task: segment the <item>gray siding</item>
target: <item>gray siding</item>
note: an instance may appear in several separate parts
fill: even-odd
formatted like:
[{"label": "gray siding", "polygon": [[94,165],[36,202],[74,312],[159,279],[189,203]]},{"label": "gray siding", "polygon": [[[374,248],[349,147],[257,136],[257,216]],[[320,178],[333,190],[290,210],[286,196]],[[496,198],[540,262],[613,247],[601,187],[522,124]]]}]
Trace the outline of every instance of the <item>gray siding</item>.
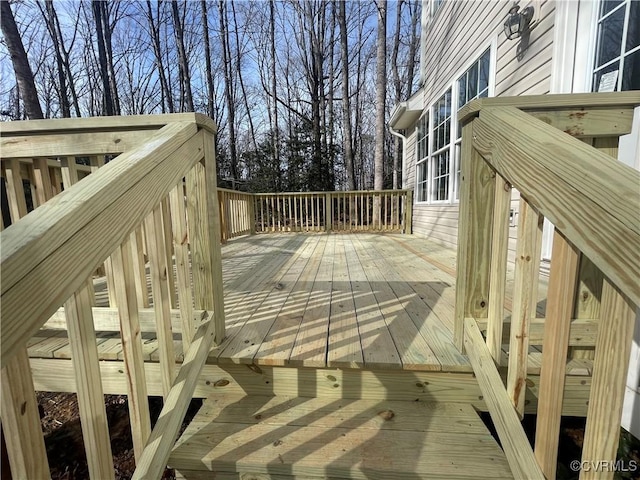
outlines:
[{"label": "gray siding", "polygon": [[[423,91],[424,108],[428,108],[486,48],[496,41],[494,94],[498,96],[507,95],[543,94],[549,92],[550,84],[555,5],[553,1],[534,2],[536,26],[532,29],[526,50],[519,52],[520,41],[508,41],[502,32],[504,20],[512,3],[511,1],[480,1],[474,2],[446,0],[423,31],[423,45],[427,48],[424,53],[425,63],[422,67],[425,80]],[[458,203],[431,205],[417,202],[414,206],[413,221],[415,234],[425,236],[443,245],[455,248],[457,244]],[[416,161],[415,142],[415,128],[408,140],[411,146],[407,153],[406,188],[415,189],[415,165]],[[514,256],[516,227],[510,229],[510,261]],[[517,194],[513,195],[512,209],[518,210]]]}]

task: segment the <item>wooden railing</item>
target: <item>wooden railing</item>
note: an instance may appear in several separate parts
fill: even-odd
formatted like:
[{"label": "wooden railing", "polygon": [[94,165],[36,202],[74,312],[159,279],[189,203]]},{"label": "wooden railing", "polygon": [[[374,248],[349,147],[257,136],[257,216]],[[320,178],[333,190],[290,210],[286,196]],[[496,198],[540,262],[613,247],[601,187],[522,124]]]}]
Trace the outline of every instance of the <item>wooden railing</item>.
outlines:
[{"label": "wooden railing", "polygon": [[[129,408],[137,469],[134,478],[160,478],[212,342],[224,338],[224,320],[214,146],[215,128],[209,119],[194,113],[164,116],[122,117],[15,122],[2,125],[0,151],[11,211],[11,226],[0,233],[2,281],[1,353],[2,371],[2,421],[13,478],[49,478],[49,472],[26,346],[26,342],[47,322],[65,321],[71,349],[85,447],[91,479],[115,478],[96,342],[94,315],[104,316],[94,303],[92,275],[103,262],[108,271],[110,306],[117,309],[127,377]],[[141,334],[141,309],[152,302],[165,403],[156,426],[151,431]],[[179,371],[175,362],[172,321],[178,316],[185,354]],[[28,214],[23,178],[28,179],[35,210]],[[75,159],[90,158],[89,176],[81,180],[83,168]],[[147,290],[145,253],[148,260],[151,294]],[[105,157],[116,157],[104,167]]]},{"label": "wooden railing", "polygon": [[[485,99],[473,102],[459,112],[463,123],[461,191],[456,300],[455,341],[460,348],[466,348],[515,478],[555,478],[567,356],[594,359],[582,459],[592,465],[600,461],[615,464],[622,408],[636,309],[640,301],[640,217],[640,172],[616,160],[619,136],[631,133],[633,111],[640,103],[639,92]],[[542,345],[542,366],[539,386],[535,451],[530,445],[520,423],[527,389],[527,364],[530,345]],[[506,329],[504,310],[508,233],[512,187],[520,191],[514,293],[507,344],[503,340]],[[555,226],[545,319],[535,319],[543,218],[548,218]],[[613,478],[613,471],[593,468],[581,471],[580,478]],[[499,365],[507,366],[506,387],[498,369]],[[509,357],[503,362],[503,347]]]},{"label": "wooden railing", "polygon": [[410,190],[400,190],[333,192],[298,192],[249,194],[222,189],[218,189],[222,224],[222,241],[242,235],[254,233],[301,232],[390,232],[411,233],[412,198]]},{"label": "wooden railing", "polygon": [[221,229],[221,240],[224,242],[232,238],[255,233],[254,195],[250,194],[221,188],[218,188],[218,199],[220,211]]}]

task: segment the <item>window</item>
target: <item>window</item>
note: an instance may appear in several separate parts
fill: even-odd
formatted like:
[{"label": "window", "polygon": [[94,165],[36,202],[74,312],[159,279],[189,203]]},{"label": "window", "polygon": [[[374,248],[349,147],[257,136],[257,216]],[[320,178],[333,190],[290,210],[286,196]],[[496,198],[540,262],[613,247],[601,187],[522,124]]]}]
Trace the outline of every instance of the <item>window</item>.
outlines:
[{"label": "window", "polygon": [[489,48],[458,80],[458,108],[462,107],[470,101],[476,98],[488,96],[489,86],[490,54]]},{"label": "window", "polygon": [[419,120],[417,129],[416,168],[416,201],[434,203],[454,201],[459,198],[461,130],[457,121],[457,110],[473,99],[488,96],[490,88],[490,73],[491,49],[487,49],[438,99]]},{"label": "window", "polygon": [[416,168],[417,172],[417,201],[427,201],[428,171],[429,134],[429,112],[428,112],[420,118],[418,125],[417,142],[418,142],[417,153],[417,164]]},{"label": "window", "polygon": [[449,182],[451,170],[450,165],[451,115],[451,89],[449,89],[436,103],[433,107],[433,128],[432,132],[433,144],[433,152],[430,160],[432,176],[431,201],[445,201],[449,200]]},{"label": "window", "polygon": [[597,42],[594,63],[592,91],[598,91],[608,83],[609,90],[633,90],[640,89],[640,2],[629,0],[602,0],[600,7],[597,26]]},{"label": "window", "polygon": [[[490,63],[490,49],[487,49],[473,65],[463,74],[457,79],[458,99],[458,103],[457,108],[459,109],[472,100],[477,98],[488,97],[489,91]],[[462,130],[461,126],[458,122],[458,125],[455,146],[455,161],[456,171],[454,188],[455,190],[455,199],[459,199],[460,171],[460,157]]]}]

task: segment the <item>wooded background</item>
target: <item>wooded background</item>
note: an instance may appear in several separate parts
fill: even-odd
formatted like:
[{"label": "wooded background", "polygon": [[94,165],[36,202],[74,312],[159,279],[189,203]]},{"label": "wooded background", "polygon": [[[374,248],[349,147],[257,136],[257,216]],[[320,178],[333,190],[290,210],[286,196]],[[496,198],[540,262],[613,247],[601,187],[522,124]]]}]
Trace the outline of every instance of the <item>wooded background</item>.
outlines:
[{"label": "wooded background", "polygon": [[309,0],[261,1],[129,1],[1,0],[0,85],[0,118],[5,121],[19,119],[162,113],[197,111],[210,116],[219,127],[216,142],[219,185],[247,191],[312,191],[397,188],[401,185],[401,143],[387,131],[386,121],[393,106],[416,90],[418,72],[420,0],[313,1]]}]

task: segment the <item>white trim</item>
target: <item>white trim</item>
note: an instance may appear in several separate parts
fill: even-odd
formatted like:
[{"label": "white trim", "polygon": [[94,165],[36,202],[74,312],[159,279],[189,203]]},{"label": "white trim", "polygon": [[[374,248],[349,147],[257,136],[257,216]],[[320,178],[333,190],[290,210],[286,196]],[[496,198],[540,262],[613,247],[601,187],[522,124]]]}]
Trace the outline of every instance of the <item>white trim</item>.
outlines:
[{"label": "white trim", "polygon": [[631,133],[619,137],[618,160],[628,165],[637,170],[640,170],[640,107],[635,107]]},{"label": "white trim", "polygon": [[575,70],[574,62],[576,54],[579,8],[580,3],[569,1],[562,1],[556,3],[552,60],[551,70],[550,93],[571,93],[573,85]]},{"label": "white trim", "polygon": [[640,309],[636,309],[636,314],[635,329],[629,362],[627,378],[621,418],[621,426],[631,433],[637,438],[640,438],[640,341]]},{"label": "white trim", "polygon": [[[419,138],[416,132],[416,142],[414,163],[415,167],[415,187],[414,204],[419,205],[459,205],[459,199],[455,197],[459,187],[456,183],[457,170],[458,166],[456,156],[458,121],[457,113],[460,107],[458,103],[458,79],[477,62],[484,53],[489,49],[489,67],[488,90],[487,95],[491,97],[495,96],[498,40],[498,36],[494,35],[491,40],[483,44],[455,74],[437,95],[430,95],[430,101],[424,101],[425,109],[429,111],[429,139],[427,155],[427,185],[426,200],[419,201],[418,187],[419,183],[419,169],[418,146]],[[432,162],[432,158],[435,152],[430,151],[433,140],[433,121],[434,117],[432,109],[435,103],[449,90],[451,91],[450,138],[448,146],[450,159],[449,186],[449,198],[445,200],[432,200]],[[444,146],[438,151],[443,151]]]},{"label": "white trim", "polygon": [[[572,93],[585,93],[591,91],[592,75],[597,39],[597,16],[600,4],[600,1],[580,1],[578,8],[579,9],[577,18],[575,55]],[[582,48],[577,48],[577,43],[581,44]]]}]

